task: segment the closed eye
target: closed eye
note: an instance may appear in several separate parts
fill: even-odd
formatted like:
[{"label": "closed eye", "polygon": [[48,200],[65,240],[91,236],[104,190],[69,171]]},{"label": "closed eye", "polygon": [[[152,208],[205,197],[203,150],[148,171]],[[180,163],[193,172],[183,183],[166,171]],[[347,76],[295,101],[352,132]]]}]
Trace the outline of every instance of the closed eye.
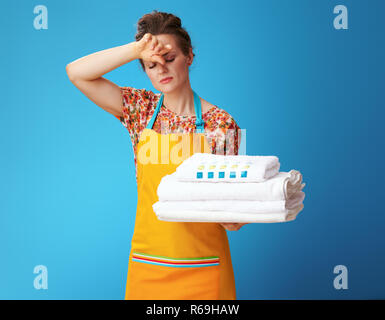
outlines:
[{"label": "closed eye", "polygon": [[[167,62],[171,62],[175,60],[175,58],[173,58],[169,60],[164,60]],[[155,67],[156,66],[156,62],[155,64],[149,67],[149,69],[151,69]]]}]

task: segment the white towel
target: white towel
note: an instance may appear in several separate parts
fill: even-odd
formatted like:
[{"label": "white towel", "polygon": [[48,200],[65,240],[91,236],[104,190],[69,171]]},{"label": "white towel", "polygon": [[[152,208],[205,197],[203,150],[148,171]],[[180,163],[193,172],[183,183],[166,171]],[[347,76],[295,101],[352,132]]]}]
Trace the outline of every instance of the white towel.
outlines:
[{"label": "white towel", "polygon": [[280,167],[279,159],[275,156],[261,156],[239,155],[221,155],[205,153],[196,153],[183,161],[176,169],[176,173],[177,179],[181,181],[208,182],[262,182],[278,174]]},{"label": "white towel", "polygon": [[275,176],[263,182],[249,183],[224,183],[220,182],[216,183],[202,182],[198,183],[192,182],[177,181],[176,172],[170,175],[167,175],[162,178],[157,189],[158,201],[164,201],[183,200],[187,201],[204,200],[249,200],[270,201],[287,200],[295,193],[302,190],[305,184],[301,184],[302,180],[302,174],[296,170],[292,170],[289,172],[280,172]]},{"label": "white towel", "polygon": [[185,222],[222,222],[245,223],[270,223],[285,222],[294,220],[299,212],[304,208],[303,203],[296,208],[288,211],[289,212],[263,213],[242,213],[222,211],[204,211],[182,210],[174,211],[166,210],[164,211],[160,209],[156,211],[157,218],[164,221]]},{"label": "white towel", "polygon": [[303,201],[305,197],[305,193],[301,191],[297,191],[289,200],[267,201],[237,200],[213,200],[191,201],[159,201],[153,204],[154,212],[161,211],[161,212],[170,211],[186,210],[201,211],[223,211],[234,212],[257,213],[270,213],[283,212],[288,213],[289,210],[298,207]]}]

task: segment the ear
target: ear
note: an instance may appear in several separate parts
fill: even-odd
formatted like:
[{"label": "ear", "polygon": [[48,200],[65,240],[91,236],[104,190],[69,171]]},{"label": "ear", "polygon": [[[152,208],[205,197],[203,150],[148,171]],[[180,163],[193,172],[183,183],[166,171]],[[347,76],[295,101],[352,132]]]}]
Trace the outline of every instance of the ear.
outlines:
[{"label": "ear", "polygon": [[189,51],[188,59],[187,62],[189,66],[192,64],[193,60],[194,57],[192,52],[192,48],[190,48]]}]

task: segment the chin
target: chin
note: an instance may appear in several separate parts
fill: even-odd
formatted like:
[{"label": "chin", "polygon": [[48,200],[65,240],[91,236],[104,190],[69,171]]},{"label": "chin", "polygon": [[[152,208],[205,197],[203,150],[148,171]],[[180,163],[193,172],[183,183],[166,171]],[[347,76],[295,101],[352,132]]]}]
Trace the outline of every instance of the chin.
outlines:
[{"label": "chin", "polygon": [[163,93],[169,93],[173,91],[177,88],[177,86],[173,84],[171,85],[172,84],[168,85],[170,84],[166,84],[156,89],[160,91]]}]

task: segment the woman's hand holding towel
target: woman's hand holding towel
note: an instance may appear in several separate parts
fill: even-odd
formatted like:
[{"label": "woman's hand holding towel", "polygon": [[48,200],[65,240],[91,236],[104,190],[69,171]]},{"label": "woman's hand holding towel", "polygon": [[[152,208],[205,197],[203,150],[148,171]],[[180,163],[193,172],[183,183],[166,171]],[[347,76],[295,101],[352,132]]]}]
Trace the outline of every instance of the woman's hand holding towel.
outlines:
[{"label": "woman's hand holding towel", "polygon": [[295,169],[288,172],[279,172],[280,164],[276,156],[224,156],[200,153],[196,153],[178,166],[175,172],[162,178],[157,189],[158,201],[152,206],[158,220],[181,222],[216,222],[222,225],[227,230],[237,230],[247,223],[271,223],[292,221],[304,207],[303,202],[305,194],[302,190],[305,185],[302,181],[302,174]]}]

